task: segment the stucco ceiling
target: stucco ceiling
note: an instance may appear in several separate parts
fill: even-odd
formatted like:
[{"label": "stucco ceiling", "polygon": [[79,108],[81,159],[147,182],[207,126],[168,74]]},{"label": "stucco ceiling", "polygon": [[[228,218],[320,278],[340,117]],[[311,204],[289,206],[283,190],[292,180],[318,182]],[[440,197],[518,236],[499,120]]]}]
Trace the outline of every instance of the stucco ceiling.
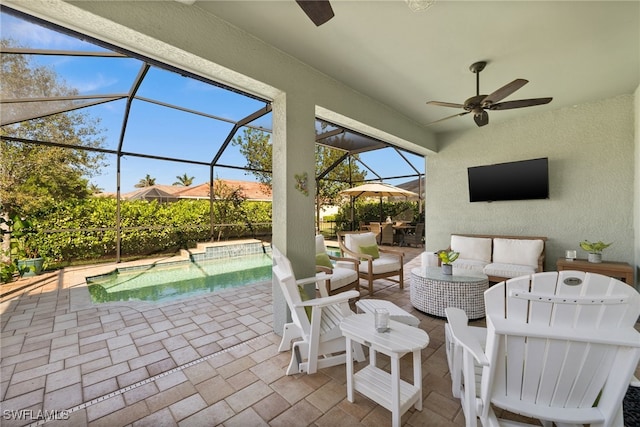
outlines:
[{"label": "stucco ceiling", "polygon": [[[426,105],[429,100],[462,103],[476,92],[475,76],[468,67],[481,59],[489,63],[480,76],[480,93],[487,94],[517,78],[528,79],[529,83],[506,99],[510,100],[553,96],[553,101],[546,105],[506,111],[491,111],[490,123],[633,92],[640,83],[640,1],[552,1],[452,1],[438,0],[427,10],[412,12],[403,0],[385,1],[357,1],[331,0],[335,17],[319,28],[314,25],[293,0],[231,1],[214,1],[198,0],[191,7],[200,8],[219,17],[360,92],[390,106],[415,121],[424,125],[463,110]],[[435,132],[475,128],[470,114],[428,126]]]}]

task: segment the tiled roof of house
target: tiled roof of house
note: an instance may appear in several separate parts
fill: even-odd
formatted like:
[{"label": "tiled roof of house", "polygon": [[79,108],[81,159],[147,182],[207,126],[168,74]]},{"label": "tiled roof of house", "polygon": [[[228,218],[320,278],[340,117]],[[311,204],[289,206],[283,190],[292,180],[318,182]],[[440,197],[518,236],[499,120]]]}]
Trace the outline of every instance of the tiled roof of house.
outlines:
[{"label": "tiled roof of house", "polygon": [[[215,179],[215,191],[227,191],[239,190],[243,197],[248,200],[261,201],[272,201],[271,189],[265,185],[257,182],[223,179]],[[201,184],[184,188],[174,195],[180,198],[192,198],[205,199],[209,197],[209,183],[207,182]]]},{"label": "tiled roof of house", "polygon": [[[160,188],[154,185],[155,186],[146,187],[134,192],[133,194],[129,193],[126,199],[131,200],[156,200],[166,202],[179,200],[175,193],[171,193]],[[169,187],[167,186],[161,186],[164,187]]]},{"label": "tiled roof of house", "polygon": [[[209,183],[205,182],[197,185],[187,187],[175,185],[163,185],[159,184],[134,190],[134,191],[122,194],[122,199],[127,200],[149,200],[156,199],[164,201],[173,201],[181,199],[209,199]],[[236,180],[220,179],[216,179],[215,182],[217,192],[240,190],[240,194],[247,200],[258,201],[272,201],[272,190],[267,186],[257,182]],[[116,192],[107,192],[94,195],[97,197],[116,197]]]},{"label": "tiled roof of house", "polygon": [[167,193],[172,195],[175,194],[185,187],[179,186],[156,184],[148,187],[139,188],[131,192],[123,194],[123,198],[129,199],[141,193],[147,192],[150,189],[155,189],[161,192]]}]

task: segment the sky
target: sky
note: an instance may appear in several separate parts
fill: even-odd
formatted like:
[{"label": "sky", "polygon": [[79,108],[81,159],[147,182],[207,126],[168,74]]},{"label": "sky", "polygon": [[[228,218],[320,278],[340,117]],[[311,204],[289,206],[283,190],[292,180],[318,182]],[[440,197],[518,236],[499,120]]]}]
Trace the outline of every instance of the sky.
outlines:
[{"label": "sky", "polygon": [[[123,141],[123,151],[210,163],[234,125],[224,120],[216,120],[138,100],[132,103]],[[136,94],[139,96],[197,111],[230,121],[237,121],[264,107],[265,103],[222,88],[152,66]],[[77,89],[81,95],[125,94],[129,91],[143,64],[138,60],[130,58],[107,58],[33,55],[34,64],[50,66],[65,84]],[[194,178],[194,185],[209,181],[209,166],[124,156],[121,162],[121,192],[135,191],[135,185],[148,174],[159,184],[171,185],[183,174]],[[106,51],[101,47],[36,25],[0,12],[0,34],[2,38],[12,38],[24,47],[76,51]],[[100,119],[100,127],[105,138],[104,148],[116,150],[119,144],[126,105],[126,100],[118,100],[79,110]],[[415,173],[392,148],[360,155],[363,161],[383,177],[409,175]],[[107,192],[116,192],[116,156],[107,154],[107,165],[98,176],[90,177],[90,182]],[[247,161],[231,143],[217,163],[243,168]],[[219,167],[214,170],[215,178],[254,181],[255,177],[247,171]],[[418,171],[424,171],[423,157],[402,152]],[[271,130],[271,114],[251,124]],[[384,180],[395,185],[411,179]],[[366,178],[375,178],[370,172]]]}]

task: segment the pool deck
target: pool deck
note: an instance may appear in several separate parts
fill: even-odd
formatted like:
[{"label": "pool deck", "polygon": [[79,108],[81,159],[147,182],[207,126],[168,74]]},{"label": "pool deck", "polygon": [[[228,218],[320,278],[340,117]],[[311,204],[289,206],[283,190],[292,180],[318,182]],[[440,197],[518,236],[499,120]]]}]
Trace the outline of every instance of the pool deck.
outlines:
[{"label": "pool deck", "polygon": [[[277,352],[280,337],[273,332],[271,283],[255,285],[163,303],[129,302],[92,305],[83,278],[114,267],[106,266],[69,268],[11,284],[16,292],[4,296],[0,304],[2,331],[0,372],[1,376],[2,426],[41,425],[37,418],[43,411],[60,419],[43,423],[49,426],[308,426],[389,426],[391,421],[390,412],[357,393],[355,403],[347,402],[345,366],[323,369],[312,375],[285,376],[291,352]],[[432,318],[414,310],[409,301],[410,269],[420,264],[421,248],[400,248],[406,255],[404,290],[386,280],[375,281],[375,297],[389,300],[420,318],[420,327],[429,333],[430,343],[422,352],[423,392],[423,411],[410,410],[401,418],[404,426],[463,426],[464,418],[458,401],[452,397],[444,346],[443,320]],[[402,358],[402,378],[412,379],[411,357]],[[388,362],[381,354],[379,364]],[[11,287],[2,286],[3,295]]]}]

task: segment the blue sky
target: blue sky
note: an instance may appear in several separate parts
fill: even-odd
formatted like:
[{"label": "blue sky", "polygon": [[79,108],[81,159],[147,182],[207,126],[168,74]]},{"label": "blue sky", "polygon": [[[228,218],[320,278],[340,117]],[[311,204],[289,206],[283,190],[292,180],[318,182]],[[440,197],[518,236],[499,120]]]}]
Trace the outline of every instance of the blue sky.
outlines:
[{"label": "blue sky", "polygon": [[[133,101],[124,141],[123,151],[142,153],[166,157],[210,162],[234,124],[199,116],[141,101]],[[265,106],[263,102],[171,72],[152,67],[136,95],[227,119],[237,121]],[[35,63],[52,67],[60,78],[83,95],[123,94],[128,92],[142,65],[140,61],[128,58],[107,58],[52,56],[33,56]],[[183,174],[194,177],[195,185],[209,180],[209,168],[204,166],[124,156],[121,165],[121,191],[126,192],[134,190],[134,185],[148,174],[159,184],[171,185]],[[49,30],[2,13],[0,17],[1,37],[16,39],[20,45],[34,48],[87,51],[104,51],[104,49],[72,37]],[[100,127],[104,130],[105,148],[117,150],[126,104],[124,99],[80,110],[101,119]],[[404,160],[391,149],[361,155],[362,160],[383,177],[406,175],[414,173]],[[107,155],[109,166],[90,181],[106,191],[116,191],[116,157]],[[241,167],[247,162],[236,148],[229,145],[218,163]],[[251,181],[255,178],[246,171],[218,167],[214,172],[216,177]],[[423,171],[423,157],[404,154],[418,170]],[[271,129],[271,114],[253,125]],[[386,180],[394,185],[410,179]]]}]

